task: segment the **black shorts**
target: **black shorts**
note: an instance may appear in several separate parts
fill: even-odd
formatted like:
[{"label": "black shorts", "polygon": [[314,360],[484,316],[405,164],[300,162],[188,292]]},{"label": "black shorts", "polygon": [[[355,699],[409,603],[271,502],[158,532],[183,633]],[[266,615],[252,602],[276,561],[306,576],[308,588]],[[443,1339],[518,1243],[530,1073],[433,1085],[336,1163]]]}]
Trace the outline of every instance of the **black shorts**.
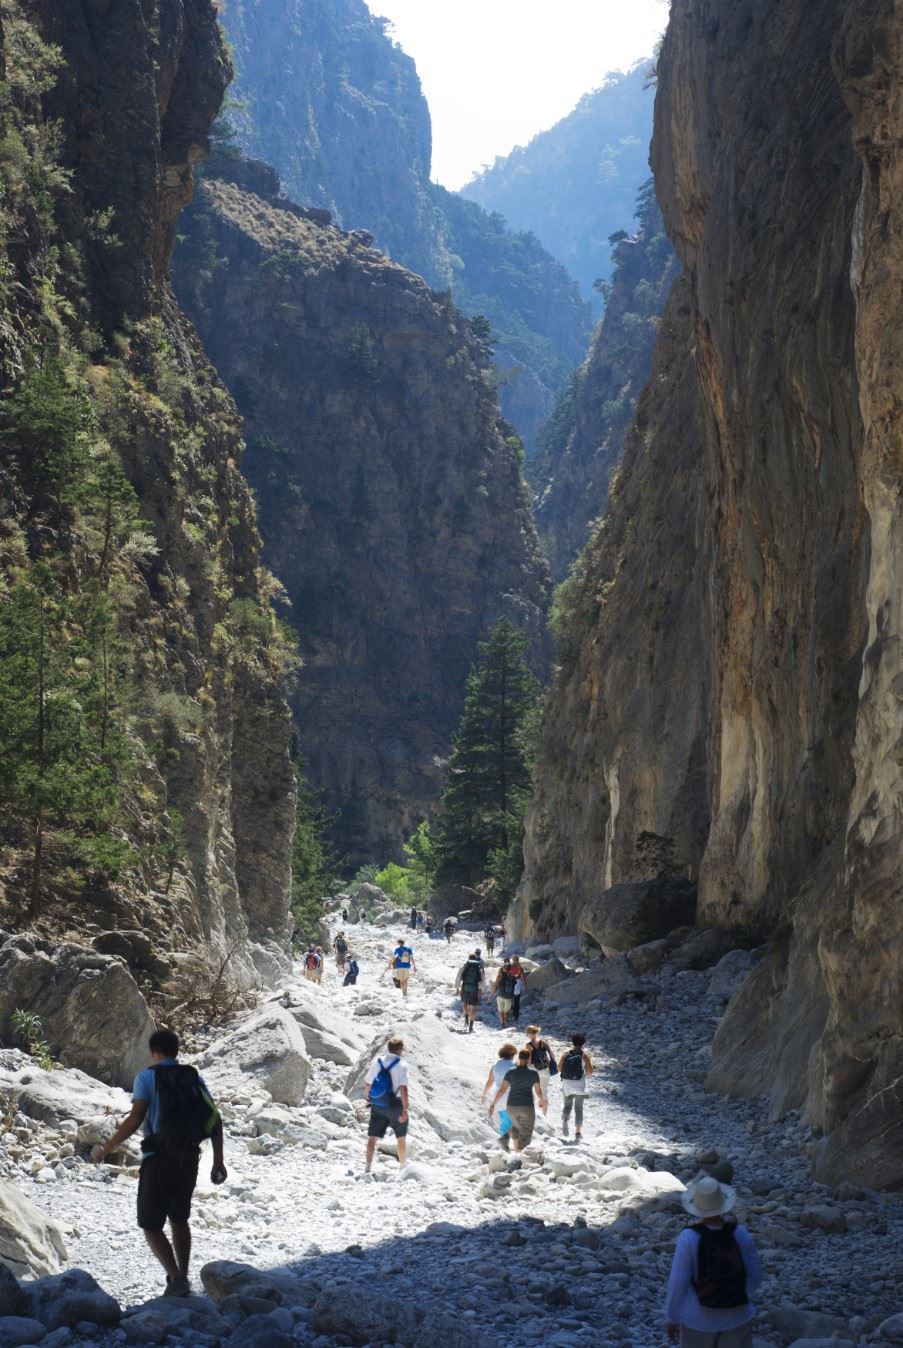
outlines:
[{"label": "black shorts", "polygon": [[479,989],[473,989],[463,988],[461,995],[462,1002],[464,1006],[476,1006],[479,1002]]},{"label": "black shorts", "polygon": [[408,1121],[401,1123],[398,1118],[403,1111],[401,1104],[396,1107],[383,1108],[372,1105],[367,1136],[382,1139],[390,1127],[397,1138],[405,1138],[408,1130]]},{"label": "black shorts", "polygon": [[137,1224],[142,1230],[162,1231],[167,1220],[185,1222],[189,1220],[193,1195],[197,1180],[200,1151],[194,1148],[180,1160],[157,1154],[145,1157],[140,1168],[137,1203]]}]

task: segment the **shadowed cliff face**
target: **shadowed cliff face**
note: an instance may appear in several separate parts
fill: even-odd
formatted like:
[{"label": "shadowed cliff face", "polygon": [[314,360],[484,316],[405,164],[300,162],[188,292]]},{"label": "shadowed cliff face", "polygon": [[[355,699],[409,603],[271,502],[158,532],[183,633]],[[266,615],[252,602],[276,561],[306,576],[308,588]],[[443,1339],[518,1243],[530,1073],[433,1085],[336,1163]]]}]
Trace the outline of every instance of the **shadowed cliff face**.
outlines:
[{"label": "shadowed cliff face", "polygon": [[[50,168],[44,200],[21,207],[29,228],[9,233],[7,254],[17,282],[0,301],[0,388],[12,389],[32,365],[62,358],[73,394],[84,399],[98,438],[134,488],[156,552],[129,580],[134,592],[117,617],[124,651],[122,696],[129,733],[142,741],[140,778],[122,806],[135,861],[116,884],[80,890],[87,877],[69,873],[64,901],[42,914],[43,925],[77,932],[119,927],[149,931],[159,952],[205,946],[218,956],[235,946],[235,972],[269,976],[285,952],[294,790],[289,752],[290,721],[278,662],[261,643],[240,642],[236,613],[253,610],[264,629],[272,624],[251,496],[238,467],[243,447],[235,409],[171,294],[168,271],[176,218],[192,190],[192,165],[206,153],[208,126],[219,104],[230,73],[211,0],[9,0],[6,25],[34,24],[45,41],[57,44],[64,59],[43,100],[21,98],[16,125],[39,140],[45,117],[56,120],[60,133],[60,164]],[[54,566],[81,566],[74,542],[67,560],[67,528],[52,534],[23,493],[13,454],[0,465],[0,520],[6,565],[14,539],[16,564],[27,572],[55,537]],[[21,912],[18,869],[6,869],[0,899],[13,922]],[[22,838],[12,836],[6,856],[16,858]]]},{"label": "shadowed cliff face", "polygon": [[[546,581],[521,472],[518,445],[500,416],[488,358],[461,315],[415,277],[370,248],[368,235],[343,234],[277,195],[278,181],[264,166],[246,162],[229,173],[236,182],[214,177],[226,165],[212,165],[189,219],[191,236],[176,254],[178,288],[246,419],[247,471],[258,495],[268,560],[288,592],[304,664],[293,697],[301,746],[311,781],[323,792],[339,851],[351,864],[399,856],[400,844],[437,801],[440,773],[462,705],[466,676],[479,641],[502,613],[529,630],[538,652]],[[218,261],[199,261],[196,238],[209,238]]]},{"label": "shadowed cliff face", "polygon": [[666,330],[628,447],[622,482],[591,548],[552,695],[527,844],[527,875],[517,914],[519,925],[545,933],[576,927],[586,898],[629,872],[639,829],[673,836],[686,868],[699,877],[701,920],[726,925],[762,921],[775,928],[768,956],[731,1005],[716,1041],[711,1086],[743,1093],[769,1091],[777,1108],[801,1106],[830,1132],[817,1164],[826,1178],[848,1173],[879,1184],[901,1184],[901,1061],[899,853],[898,674],[897,554],[899,454],[899,333],[893,325],[899,290],[899,29],[889,4],[737,4],[676,0],[660,63],[653,164],[666,223],[687,272],[671,304],[686,296],[688,325],[675,353]]}]

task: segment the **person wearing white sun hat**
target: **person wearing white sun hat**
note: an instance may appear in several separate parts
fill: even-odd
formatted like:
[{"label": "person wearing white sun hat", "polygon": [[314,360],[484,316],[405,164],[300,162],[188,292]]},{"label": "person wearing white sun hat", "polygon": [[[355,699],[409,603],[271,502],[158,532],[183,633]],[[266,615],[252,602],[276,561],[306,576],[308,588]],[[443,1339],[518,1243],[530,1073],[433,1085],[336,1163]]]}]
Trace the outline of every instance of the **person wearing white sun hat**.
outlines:
[{"label": "person wearing white sun hat", "polygon": [[674,1255],[665,1304],[666,1329],[670,1340],[684,1348],[752,1348],[752,1322],[756,1310],[748,1298],[762,1283],[762,1271],[756,1247],[746,1227],[727,1217],[737,1201],[734,1189],[705,1174],[690,1184],[682,1196],[683,1208],[698,1220],[679,1235]]}]

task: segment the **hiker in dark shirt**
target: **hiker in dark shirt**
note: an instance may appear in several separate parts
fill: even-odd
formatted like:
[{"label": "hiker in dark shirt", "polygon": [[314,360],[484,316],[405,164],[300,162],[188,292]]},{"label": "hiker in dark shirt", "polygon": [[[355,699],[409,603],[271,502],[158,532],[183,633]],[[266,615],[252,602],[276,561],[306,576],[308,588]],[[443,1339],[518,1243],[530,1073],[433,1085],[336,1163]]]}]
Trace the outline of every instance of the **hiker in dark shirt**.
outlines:
[{"label": "hiker in dark shirt", "polygon": [[[219,1185],[228,1177],[224,1162],[222,1122],[202,1078],[191,1068],[178,1064],[179,1038],[172,1030],[161,1029],[150,1035],[149,1047],[152,1066],[139,1073],[134,1082],[132,1110],[107,1143],[95,1145],[90,1160],[98,1165],[141,1127],[144,1133],[137,1202],[137,1219],[148,1245],[166,1272],[165,1296],[186,1296],[190,1294],[189,1265],[191,1250],[190,1209],[197,1178],[201,1140],[208,1135],[213,1145],[212,1183]],[[171,1243],[163,1229],[168,1218],[171,1231]],[[165,1090],[162,1077],[157,1073],[167,1073]]]},{"label": "hiker in dark shirt", "polygon": [[531,1142],[535,1125],[534,1095],[544,1113],[547,1107],[547,1102],[543,1094],[539,1074],[529,1067],[530,1051],[525,1049],[518,1052],[518,1066],[504,1076],[489,1110],[490,1118],[501,1100],[506,1097],[504,1107],[511,1120],[510,1136],[516,1151],[522,1151]]},{"label": "hiker in dark shirt", "polygon": [[467,1033],[472,1033],[484,975],[483,963],[479,956],[479,951],[475,951],[467,960],[458,972],[456,980],[456,991],[461,997],[464,1017],[468,1027]]},{"label": "hiker in dark shirt", "polygon": [[343,982],[343,986],[352,986],[356,984],[359,973],[359,965],[353,952],[349,952],[348,967]]}]

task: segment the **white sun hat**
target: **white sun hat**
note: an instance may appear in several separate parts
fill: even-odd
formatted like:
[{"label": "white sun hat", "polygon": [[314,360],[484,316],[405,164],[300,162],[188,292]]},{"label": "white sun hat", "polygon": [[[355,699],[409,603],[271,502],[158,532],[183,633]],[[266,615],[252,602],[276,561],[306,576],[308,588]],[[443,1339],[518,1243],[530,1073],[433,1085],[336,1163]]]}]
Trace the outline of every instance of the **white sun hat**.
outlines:
[{"label": "white sun hat", "polygon": [[722,1184],[711,1176],[705,1175],[690,1184],[682,1195],[682,1203],[687,1212],[704,1220],[725,1214],[736,1205],[736,1192],[730,1185]]}]

